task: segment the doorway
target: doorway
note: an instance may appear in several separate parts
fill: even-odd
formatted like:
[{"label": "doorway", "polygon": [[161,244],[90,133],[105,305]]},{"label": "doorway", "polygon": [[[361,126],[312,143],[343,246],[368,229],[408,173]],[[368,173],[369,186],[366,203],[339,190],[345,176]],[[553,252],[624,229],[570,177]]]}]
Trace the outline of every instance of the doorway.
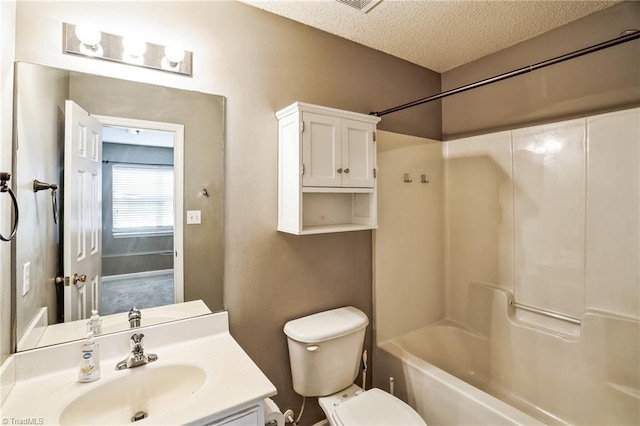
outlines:
[{"label": "doorway", "polygon": [[100,291],[100,314],[107,315],[127,311],[134,307],[144,309],[176,303],[174,263],[175,218],[174,211],[175,188],[174,149],[175,132],[105,125],[102,129],[103,148],[102,153],[102,285]]},{"label": "doorway", "polygon": [[134,307],[145,309],[184,301],[183,266],[182,248],[183,244],[182,208],[183,192],[183,151],[184,133],[182,125],[105,116],[95,116],[103,125],[103,155],[102,159],[103,183],[103,234],[102,243],[103,271],[99,302],[101,316],[127,311]]}]

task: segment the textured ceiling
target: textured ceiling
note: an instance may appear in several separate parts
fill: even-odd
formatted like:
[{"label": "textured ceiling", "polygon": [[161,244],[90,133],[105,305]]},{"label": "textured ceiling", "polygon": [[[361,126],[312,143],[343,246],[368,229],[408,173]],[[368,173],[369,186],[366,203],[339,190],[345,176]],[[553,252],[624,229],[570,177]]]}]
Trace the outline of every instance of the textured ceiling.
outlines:
[{"label": "textured ceiling", "polygon": [[616,4],[618,0],[599,1],[515,0],[507,1],[463,0],[384,0],[366,14],[333,0],[239,0],[245,3],[325,31],[406,60],[441,73],[518,43],[582,17]]}]

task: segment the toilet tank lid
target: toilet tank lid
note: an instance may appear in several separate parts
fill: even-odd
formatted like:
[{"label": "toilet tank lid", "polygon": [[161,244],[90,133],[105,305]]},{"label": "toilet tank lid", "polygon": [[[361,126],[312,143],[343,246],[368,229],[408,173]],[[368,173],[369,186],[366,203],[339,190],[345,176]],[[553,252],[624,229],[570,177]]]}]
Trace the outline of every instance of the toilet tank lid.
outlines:
[{"label": "toilet tank lid", "polygon": [[284,327],[284,333],[291,339],[304,343],[317,343],[349,334],[365,328],[369,322],[367,316],[362,311],[350,306],[339,308],[314,314],[287,322]]}]

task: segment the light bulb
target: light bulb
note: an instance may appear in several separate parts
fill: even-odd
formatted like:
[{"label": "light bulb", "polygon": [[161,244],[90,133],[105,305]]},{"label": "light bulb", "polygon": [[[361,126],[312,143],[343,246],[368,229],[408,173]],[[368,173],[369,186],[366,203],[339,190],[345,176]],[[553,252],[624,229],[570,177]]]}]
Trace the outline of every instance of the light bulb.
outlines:
[{"label": "light bulb", "polygon": [[99,44],[101,40],[101,33],[99,30],[92,26],[84,24],[80,24],[75,27],[75,33],[78,39],[86,46],[95,50]]},{"label": "light bulb", "polygon": [[137,38],[131,37],[125,37],[122,42],[123,44],[124,53],[134,58],[140,57],[145,53],[147,45],[143,40]]},{"label": "light bulb", "polygon": [[180,63],[184,59],[185,55],[185,51],[181,46],[174,44],[168,45],[165,49],[165,56],[172,66],[175,66]]}]

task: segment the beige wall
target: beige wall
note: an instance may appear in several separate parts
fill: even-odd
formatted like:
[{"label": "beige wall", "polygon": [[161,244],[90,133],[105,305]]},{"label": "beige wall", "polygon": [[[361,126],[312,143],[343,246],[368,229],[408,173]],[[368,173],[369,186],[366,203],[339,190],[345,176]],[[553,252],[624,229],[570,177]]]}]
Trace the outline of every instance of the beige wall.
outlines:
[{"label": "beige wall", "polygon": [[[374,305],[376,325],[376,341],[381,342],[396,337],[444,318],[444,205],[443,201],[444,183],[442,144],[433,140],[381,131],[378,140],[378,220],[379,228],[374,233],[374,263],[375,291]],[[410,175],[412,182],[406,184],[403,180],[405,172]],[[421,174],[427,174],[429,183],[421,183]]]},{"label": "beige wall", "polygon": [[[442,132],[444,140],[504,129],[508,129],[618,109],[640,104],[640,40],[631,42],[539,70],[517,77],[447,98],[442,101],[443,128]],[[640,28],[640,2],[631,1],[623,3],[579,20],[442,74],[442,89],[447,90],[536,63],[617,37],[623,30]]]},{"label": "beige wall", "polygon": [[[11,172],[12,155],[13,97],[13,71],[15,35],[15,22],[16,6],[14,1],[1,1],[0,6],[0,171]],[[0,242],[0,364],[11,353],[11,307],[12,303],[11,284],[11,257],[12,243]],[[0,194],[0,231],[5,237],[9,230],[11,213],[10,200],[7,194]]]},{"label": "beige wall", "polygon": [[[298,411],[301,400],[292,390],[286,343],[282,328],[287,320],[322,310],[351,304],[372,316],[371,232],[359,232],[301,237],[277,233],[277,124],[273,112],[297,100],[366,113],[412,100],[417,90],[426,93],[439,91],[441,81],[438,74],[378,52],[236,2],[155,2],[151,8],[147,2],[81,2],[21,2],[18,6],[16,59],[56,67],[222,95],[227,98],[225,170],[225,308],[229,311],[232,333],[278,388],[276,400],[283,409],[290,407]],[[194,76],[189,78],[61,54],[61,25],[62,21],[94,23],[104,30],[119,34],[138,32],[147,40],[161,43],[180,42],[194,52]],[[380,129],[439,139],[441,135],[440,104],[434,104],[386,117],[381,122]],[[304,424],[321,419],[320,409],[312,402],[305,411]],[[370,330],[365,345],[371,350]]]},{"label": "beige wall", "polygon": [[[64,139],[64,103],[68,96],[69,87],[68,72],[58,70],[23,65],[17,73],[23,78],[18,82],[16,94],[17,99],[15,137],[16,143],[14,176],[20,210],[20,225],[15,241],[15,275],[17,284],[16,299],[17,339],[21,338],[26,328],[40,309],[48,306],[48,323],[56,323],[56,293],[54,279],[58,273],[60,249],[59,225],[54,224],[51,191],[32,192],[34,179],[59,185],[61,180]],[[22,296],[23,267],[28,261],[30,265],[30,291]]]}]

